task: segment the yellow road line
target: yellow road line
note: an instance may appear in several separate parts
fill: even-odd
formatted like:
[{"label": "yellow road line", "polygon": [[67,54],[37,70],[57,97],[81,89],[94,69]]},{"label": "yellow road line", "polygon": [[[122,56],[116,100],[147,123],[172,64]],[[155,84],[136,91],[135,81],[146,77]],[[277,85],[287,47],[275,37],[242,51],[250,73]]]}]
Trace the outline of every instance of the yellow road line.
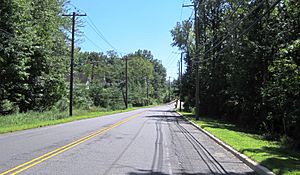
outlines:
[{"label": "yellow road line", "polygon": [[[24,166],[34,162],[40,159],[48,156],[56,152],[58,152],[58,151],[70,146],[80,141],[90,137],[94,135],[98,132],[100,131],[97,131],[97,132],[84,137],[85,138],[82,138],[66,145],[57,149],[54,150],[41,156],[31,160],[31,161],[26,162],[14,168],[0,174],[1,175],[3,175],[14,171]],[[101,129],[104,130],[108,128],[106,128]]]},{"label": "yellow road line", "polygon": [[66,145],[56,149],[41,156],[31,160],[13,168],[2,173],[0,175],[5,175],[10,174],[14,175],[24,171],[27,169],[32,167],[42,162],[51,158],[68,150],[78,145],[91,139],[108,131],[129,121],[141,115],[144,111],[142,112],[130,117],[116,123],[108,127],[102,129],[93,133],[82,138],[72,142]]}]

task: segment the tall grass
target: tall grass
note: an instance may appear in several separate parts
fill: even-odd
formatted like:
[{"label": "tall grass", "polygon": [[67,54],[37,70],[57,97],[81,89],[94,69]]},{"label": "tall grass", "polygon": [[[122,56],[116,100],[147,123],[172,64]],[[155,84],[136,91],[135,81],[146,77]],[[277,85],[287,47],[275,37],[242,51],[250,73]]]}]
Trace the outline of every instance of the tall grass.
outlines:
[{"label": "tall grass", "polygon": [[68,111],[64,111],[62,112],[58,110],[54,110],[43,112],[36,112],[32,111],[24,113],[18,113],[9,115],[1,116],[0,117],[0,133],[4,133],[16,131],[21,130],[34,128],[63,123],[69,122],[82,119],[91,118],[122,112],[128,111],[136,109],[137,108],[130,108],[126,110],[113,110],[115,111],[105,109],[103,108],[94,108],[90,110],[81,110],[83,109],[75,110],[73,112],[73,116],[69,116]]}]

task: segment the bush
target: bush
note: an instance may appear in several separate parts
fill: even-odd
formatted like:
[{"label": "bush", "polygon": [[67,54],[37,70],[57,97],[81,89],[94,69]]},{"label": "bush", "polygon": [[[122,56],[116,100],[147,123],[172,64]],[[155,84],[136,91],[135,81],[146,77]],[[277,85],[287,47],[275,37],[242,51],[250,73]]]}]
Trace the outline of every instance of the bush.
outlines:
[{"label": "bush", "polygon": [[1,114],[5,115],[19,112],[19,109],[17,105],[14,105],[16,104],[6,99],[4,101],[3,99],[0,103],[0,114]]},{"label": "bush", "polygon": [[54,108],[61,112],[64,111],[68,110],[69,106],[69,99],[65,97],[61,98],[55,105]]},{"label": "bush", "polygon": [[294,147],[294,143],[293,139],[285,135],[281,137],[280,138],[280,144],[284,147],[291,148],[289,147]]},{"label": "bush", "polygon": [[284,137],[290,137],[295,140],[299,140],[299,133],[300,131],[299,126],[300,112],[299,108],[300,102],[300,68],[293,59],[287,56],[283,56],[276,59],[269,67],[270,77],[271,77],[262,90],[262,95],[264,99],[268,114],[266,120],[269,124],[270,130],[272,133],[276,133],[284,136],[282,141],[287,142],[289,140]]}]

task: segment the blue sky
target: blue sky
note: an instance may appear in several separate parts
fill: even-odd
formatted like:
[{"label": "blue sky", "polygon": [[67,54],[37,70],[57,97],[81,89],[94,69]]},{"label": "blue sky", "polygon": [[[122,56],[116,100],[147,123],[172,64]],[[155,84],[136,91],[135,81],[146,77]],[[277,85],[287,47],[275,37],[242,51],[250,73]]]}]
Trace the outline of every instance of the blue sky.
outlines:
[{"label": "blue sky", "polygon": [[[191,16],[192,9],[188,8],[182,8],[183,3],[189,4],[190,0],[71,0],[71,3],[81,11],[86,13],[89,17],[83,17],[87,22],[82,29],[86,37],[83,42],[79,45],[83,51],[90,51],[105,52],[113,49],[109,44],[116,48],[118,53],[124,55],[128,53],[131,53],[139,49],[145,49],[150,50],[156,59],[162,60],[163,65],[167,68],[167,75],[173,77],[177,77],[178,70],[177,63],[180,57],[177,48],[171,46],[172,40],[170,31],[176,24],[176,22],[187,19]],[[93,23],[109,43],[108,45],[91,27]],[[70,6],[69,7],[74,9],[74,7]]]}]

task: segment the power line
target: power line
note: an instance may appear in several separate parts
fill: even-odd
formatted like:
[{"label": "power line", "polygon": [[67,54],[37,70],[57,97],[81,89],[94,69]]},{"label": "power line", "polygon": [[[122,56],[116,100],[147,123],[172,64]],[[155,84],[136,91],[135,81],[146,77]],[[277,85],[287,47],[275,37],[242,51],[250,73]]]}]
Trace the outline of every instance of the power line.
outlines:
[{"label": "power line", "polygon": [[167,58],[167,61],[173,54],[173,52],[171,52]]},{"label": "power line", "polygon": [[264,17],[269,13],[272,11],[270,10],[274,10],[272,9],[276,7],[275,6],[282,0],[276,0],[267,10],[264,14],[255,21],[243,32],[242,33],[241,35],[244,35],[245,34],[255,25]]},{"label": "power line", "polygon": [[[240,38],[250,31],[254,25],[255,25],[264,17],[269,13],[271,12],[271,10],[282,0],[276,0],[267,10],[266,12],[265,12],[252,23],[250,24],[248,28],[241,32],[241,34],[239,35],[239,39]],[[228,45],[221,50],[212,56],[216,56],[223,52],[228,48],[230,47],[230,42]]]},{"label": "power line", "polygon": [[180,54],[174,54],[170,62],[169,62],[171,66],[174,62],[175,61],[178,59],[174,58]]},{"label": "power line", "polygon": [[116,51],[118,51],[105,37],[100,30],[99,30],[89,16],[88,19],[89,20],[91,24],[90,24],[87,22],[98,35],[103,41]]},{"label": "power line", "polygon": [[191,21],[194,14],[194,12],[193,10],[189,18],[188,17],[188,21]]},{"label": "power line", "polygon": [[262,5],[263,5],[264,1],[261,1],[260,4],[250,11],[250,13],[249,13],[240,20],[234,25],[234,28],[233,26],[229,32],[227,32],[227,33],[223,38],[221,41],[217,42],[217,44],[215,43],[213,43],[214,46],[208,50],[204,52],[206,53],[203,54],[207,54],[208,53],[219,46],[221,44],[230,36],[231,32],[233,32],[240,24],[240,23],[250,16],[250,15]]},{"label": "power line", "polygon": [[[88,21],[86,21],[87,23],[102,40],[107,44],[114,50],[118,52],[119,52],[118,49],[115,48],[106,38],[103,34],[96,26],[92,20],[88,15],[87,17]],[[73,4],[69,2],[68,4],[72,6],[77,10],[79,10],[85,13],[85,11],[81,9],[80,9]]]},{"label": "power line", "polygon": [[104,50],[94,42],[86,35],[84,35],[87,40],[91,42],[94,46],[101,50]]},{"label": "power line", "polygon": [[165,61],[168,65],[174,55],[174,51],[171,51],[171,52],[167,58],[166,57]]},{"label": "power line", "polygon": [[[81,10],[81,11],[83,10],[79,9],[73,4],[69,1],[69,2],[66,3],[70,5],[76,10]],[[84,13],[85,13],[85,12],[84,11]]]},{"label": "power line", "polygon": [[174,51],[172,51],[170,55],[166,61],[167,61],[169,64],[171,60],[172,61],[174,57],[174,56],[178,55],[178,53]]},{"label": "power line", "polygon": [[172,55],[169,59],[167,63],[166,67],[168,67],[172,65],[176,59],[174,58],[178,55],[180,54],[174,53],[172,51]]},{"label": "power line", "polygon": [[14,36],[14,35],[6,31],[7,30],[0,29],[0,31],[5,32],[1,34],[4,34],[2,35],[9,36]]},{"label": "power line", "polygon": [[[237,0],[240,2],[236,8],[231,12],[229,16],[227,16],[222,20],[225,21],[233,16],[244,3],[243,1]],[[218,36],[218,33],[216,33],[210,38],[214,38],[217,34]],[[208,42],[204,43],[204,45],[208,44],[212,41],[206,41]]]},{"label": "power line", "polygon": [[183,0],[182,3],[182,5],[180,15],[180,20],[179,21],[183,20],[182,19],[183,13],[183,5],[185,4],[185,0]]}]

